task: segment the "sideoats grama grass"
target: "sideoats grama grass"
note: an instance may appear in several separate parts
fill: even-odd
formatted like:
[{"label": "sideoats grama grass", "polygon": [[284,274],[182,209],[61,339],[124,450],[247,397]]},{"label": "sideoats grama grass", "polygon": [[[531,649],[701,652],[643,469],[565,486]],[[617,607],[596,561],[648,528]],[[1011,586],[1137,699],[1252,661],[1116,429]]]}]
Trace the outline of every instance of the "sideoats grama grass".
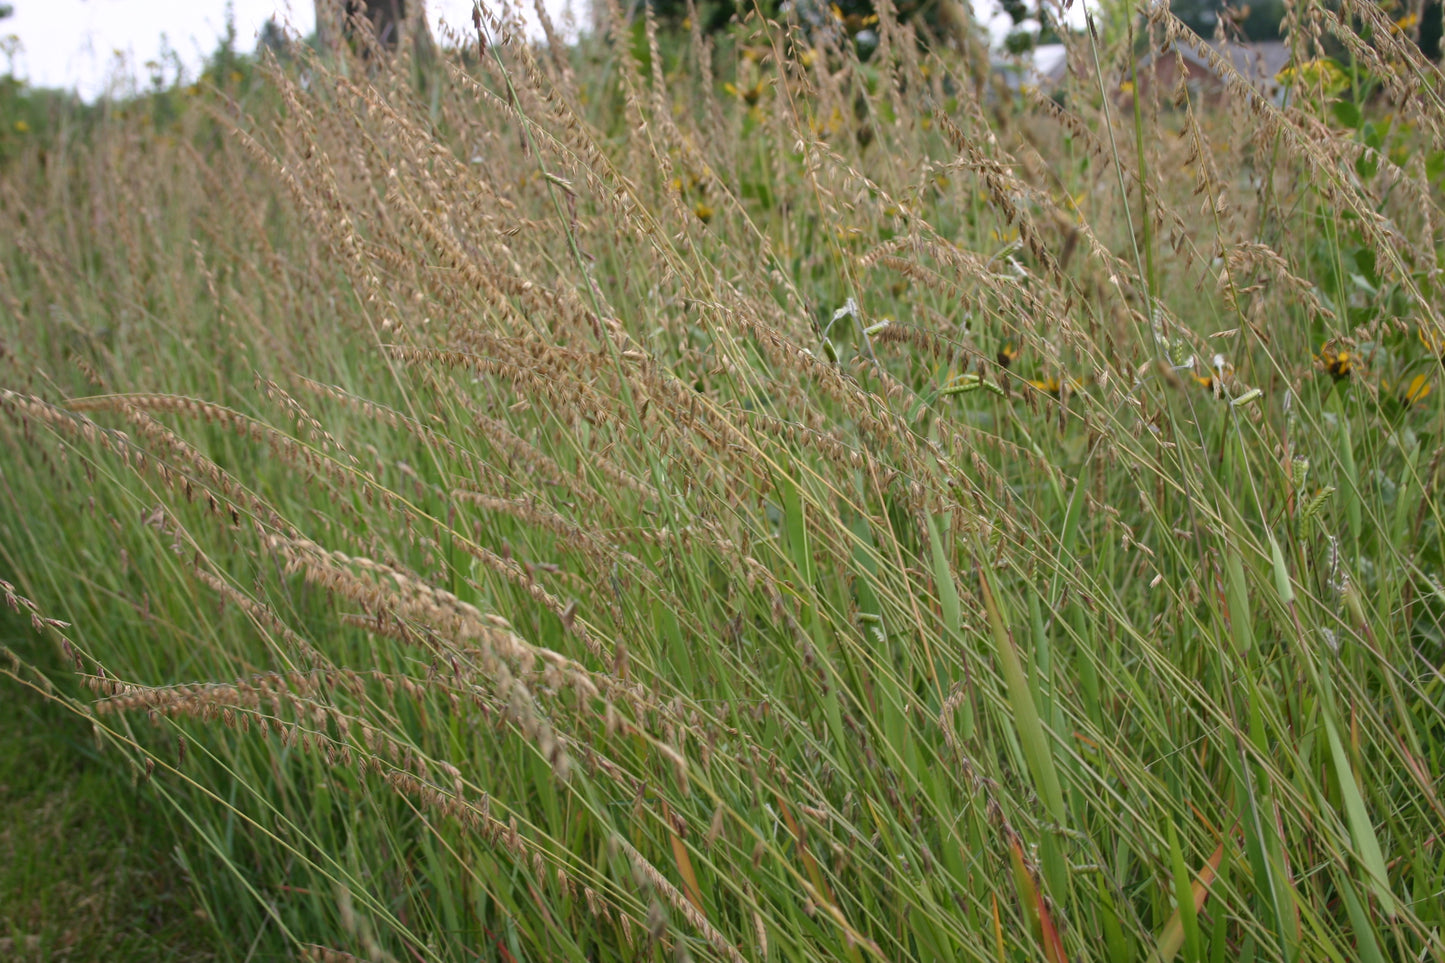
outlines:
[{"label": "sideoats grama grass", "polygon": [[[1113,47],[1070,38],[1069,76],[1053,95],[995,89],[982,47],[965,38],[928,47],[882,3],[873,55],[756,15],[718,38],[661,36],[650,15],[572,46],[528,44],[500,21],[431,67],[406,60],[265,62],[241,90],[199,92],[176,111],[143,99],[18,156],[0,183],[0,561],[94,697],[66,701],[172,810],[196,895],[236,954],[326,960],[813,960],[1445,959],[1442,457],[1441,278],[1442,76],[1374,6],[1292,4],[1287,21],[1295,64],[1340,56],[1349,88],[1329,93],[1298,78],[1271,100],[1156,5]],[[1121,96],[1133,38],[1168,58],[1187,48],[1225,77],[1226,95],[1197,103],[1186,88]]]}]

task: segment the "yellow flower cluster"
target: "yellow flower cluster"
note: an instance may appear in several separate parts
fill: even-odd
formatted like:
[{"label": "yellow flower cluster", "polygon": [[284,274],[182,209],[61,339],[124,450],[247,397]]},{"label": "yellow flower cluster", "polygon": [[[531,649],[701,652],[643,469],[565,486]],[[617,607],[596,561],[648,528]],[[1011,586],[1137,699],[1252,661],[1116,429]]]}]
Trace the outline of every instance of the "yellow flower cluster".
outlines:
[{"label": "yellow flower cluster", "polygon": [[1292,63],[1276,75],[1275,80],[1283,86],[1302,86],[1321,91],[1327,95],[1338,94],[1350,85],[1349,77],[1335,60],[1325,57],[1318,57],[1299,64]]},{"label": "yellow flower cluster", "polygon": [[1315,357],[1336,382],[1349,377],[1355,365],[1355,360],[1349,351],[1338,347],[1332,342],[1327,342],[1322,346],[1320,354]]},{"label": "yellow flower cluster", "polygon": [[[1315,356],[1321,367],[1337,382],[1347,379],[1353,374],[1359,365],[1359,358],[1333,340],[1324,343],[1319,354]],[[1415,374],[1409,381],[1394,386],[1388,381],[1381,381],[1382,392],[1394,398],[1399,404],[1408,407],[1418,404],[1432,393],[1433,386],[1427,373]],[[1422,325],[1417,332],[1420,343],[1445,366],[1445,336]]]},{"label": "yellow flower cluster", "polygon": [[830,7],[831,12],[836,21],[840,23],[850,36],[856,35],[863,30],[878,23],[879,19],[876,14],[869,14],[865,15],[857,13],[844,14],[837,3],[832,3]]},{"label": "yellow flower cluster", "polygon": [[737,86],[730,82],[724,84],[724,89],[729,95],[740,99],[750,108],[757,106],[768,86],[768,82],[764,79],[759,81],[751,87],[740,90]]}]

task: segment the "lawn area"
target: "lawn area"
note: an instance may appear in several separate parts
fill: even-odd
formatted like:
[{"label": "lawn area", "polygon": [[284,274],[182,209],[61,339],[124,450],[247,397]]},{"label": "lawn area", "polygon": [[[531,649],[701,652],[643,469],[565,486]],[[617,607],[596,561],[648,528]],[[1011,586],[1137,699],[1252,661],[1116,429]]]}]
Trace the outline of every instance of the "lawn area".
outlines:
[{"label": "lawn area", "polygon": [[[89,961],[111,963],[158,961],[189,963],[214,959],[215,930],[207,925],[176,856],[171,816],[138,785],[125,759],[99,752],[87,720],[11,679],[0,679],[0,959],[18,961]],[[0,621],[0,645],[35,659],[55,673],[59,663],[38,645],[27,621],[7,611]]]}]

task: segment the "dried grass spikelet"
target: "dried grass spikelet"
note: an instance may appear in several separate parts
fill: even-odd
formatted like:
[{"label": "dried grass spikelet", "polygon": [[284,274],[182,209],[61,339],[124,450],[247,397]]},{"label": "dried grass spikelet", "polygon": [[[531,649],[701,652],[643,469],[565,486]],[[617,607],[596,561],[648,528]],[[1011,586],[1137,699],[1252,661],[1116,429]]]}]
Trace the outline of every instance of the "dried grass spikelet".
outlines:
[{"label": "dried grass spikelet", "polygon": [[754,306],[738,297],[736,304],[707,306],[723,327],[736,327],[753,336],[778,377],[795,379],[839,404],[861,433],[880,451],[890,451],[900,460],[899,469],[909,473],[926,476],[925,463],[915,433],[888,409],[887,400],[870,393],[836,366],[822,361],[752,315]]},{"label": "dried grass spikelet", "polygon": [[546,77],[554,84],[561,88],[560,92],[565,103],[573,103],[577,101],[577,90],[575,89],[573,71],[567,57],[568,46],[560,37],[544,4],[533,1],[532,11],[537,16],[545,41],[543,48],[551,55],[549,59],[550,69]]},{"label": "dried grass spikelet", "polygon": [[[516,55],[515,62],[522,67],[521,83],[511,87],[521,98],[520,103],[506,105],[516,107],[519,113],[542,120],[536,126],[543,129],[539,132],[557,138],[559,145],[571,149],[558,154],[573,153],[603,177],[618,178],[618,173],[608,158],[597,149],[596,144],[601,138],[576,112],[573,105],[580,102],[577,92],[570,82],[571,71],[557,47],[552,49],[556,70],[549,72],[540,69],[530,45],[522,44],[513,48]],[[494,63],[488,62],[495,75],[502,70]],[[475,79],[458,70],[465,78],[475,84]]]},{"label": "dried grass spikelet", "polygon": [[[863,268],[880,267],[902,275],[928,289],[957,302],[957,310],[965,314],[977,310],[981,302],[977,289],[995,292],[1000,288],[1017,287],[1018,281],[1012,277],[1002,277],[990,270],[988,260],[980,255],[950,245],[944,246],[921,241],[916,243],[894,238],[859,256],[858,265]],[[960,276],[978,282],[973,286],[965,286],[957,279],[946,277],[938,271],[916,260],[901,256],[898,252],[905,247],[912,248],[915,256],[929,255],[953,268]]]},{"label": "dried grass spikelet", "polygon": [[[493,802],[487,794],[468,796],[459,771],[449,764],[441,763],[437,767],[451,777],[452,786],[443,786],[402,767],[387,767],[381,770],[383,779],[393,791],[413,799],[423,807],[455,821],[505,852],[517,867],[531,871],[541,883],[551,876],[565,892],[575,892],[578,887],[575,877],[586,869],[566,865],[563,858],[523,834],[515,815],[505,820],[493,812]],[[553,873],[547,873],[548,863],[553,864]]]},{"label": "dried grass spikelet", "polygon": [[[1331,325],[1337,322],[1337,313],[1321,301],[1317,286],[1308,280],[1292,274],[1286,259],[1268,245],[1256,242],[1239,242],[1230,246],[1225,253],[1224,267],[1219,276],[1219,283],[1228,305],[1235,310],[1243,312],[1239,300],[1241,295],[1251,295],[1268,290],[1272,284],[1280,284],[1289,292],[1287,297],[1290,302],[1302,307],[1311,319],[1320,319]],[[1195,344],[1201,356],[1205,356],[1203,344]]]},{"label": "dried grass spikelet", "polygon": [[618,371],[609,348],[582,349],[560,345],[548,340],[542,333],[504,334],[470,328],[455,332],[456,343],[450,346],[458,352],[486,359],[504,361],[543,379],[554,379],[571,390],[584,392],[600,400],[607,398],[602,388],[617,390],[625,374]]},{"label": "dried grass spikelet", "polygon": [[[520,833],[515,820],[505,821],[494,814],[488,794],[472,795],[473,788],[456,766],[444,760],[432,760],[414,746],[391,737],[360,720],[297,692],[316,692],[346,684],[346,673],[263,675],[236,684],[152,688],[107,684],[113,694],[97,703],[102,714],[136,708],[173,716],[184,715],[205,719],[224,718],[231,725],[231,708],[261,712],[269,701],[277,715],[258,718],[260,732],[273,732],[283,743],[323,754],[330,766],[358,766],[359,775],[376,772],[389,787],[441,815],[449,817],[507,851],[517,864],[535,869],[544,861],[544,852]],[[575,888],[570,866],[558,865],[553,875],[566,890]],[[278,717],[284,712],[298,720],[293,724]],[[335,738],[326,730],[334,725]]]},{"label": "dried grass spikelet", "polygon": [[[151,715],[216,720],[248,730],[250,719],[261,733],[272,732],[282,743],[324,755],[329,766],[357,766],[359,773],[376,772],[394,789],[482,834],[488,841],[501,844],[520,861],[530,856],[534,863],[540,854],[518,833],[515,823],[505,823],[492,814],[487,794],[469,798],[470,786],[455,764],[429,758],[414,746],[370,725],[367,721],[318,700],[322,693],[340,687],[359,695],[360,675],[343,670],[327,672],[264,674],[236,682],[156,687],[123,684],[105,679],[92,680],[104,696],[96,704],[96,711],[102,714],[141,710]],[[568,758],[559,751],[553,753],[554,771],[565,780]],[[404,677],[406,687],[420,694],[425,687]],[[380,673],[370,673],[377,681],[394,682]],[[515,709],[517,687],[512,688],[510,701]]]},{"label": "dried grass spikelet", "polygon": [[104,428],[85,416],[54,405],[36,396],[0,388],[0,405],[22,418],[37,422],[61,433],[101,447],[117,455],[134,467],[142,467],[146,459],[144,451],[137,447],[124,432]]},{"label": "dried grass spikelet", "polygon": [[94,687],[104,695],[95,705],[96,712],[103,714],[142,710],[153,715],[186,716],[209,720],[217,718],[226,710],[242,709],[260,711],[265,701],[272,701],[277,712],[292,705],[299,698],[298,694],[313,690],[312,680],[302,673],[278,674],[270,673],[233,683],[203,683],[153,687],[123,683],[108,679],[96,679]]},{"label": "dried grass spikelet", "polygon": [[374,962],[354,955],[348,952],[311,943],[300,944],[301,958],[306,963],[372,963]]},{"label": "dried grass spikelet", "polygon": [[[1113,150],[1097,132],[1041,89],[1027,90],[1026,96],[1033,107],[1068,131],[1078,141],[1081,148],[1106,167],[1117,170],[1127,182],[1139,187],[1149,197],[1149,210],[1163,243],[1183,257],[1185,266],[1209,260],[1195,245],[1196,235],[1178,209],[1171,205],[1165,190],[1164,171],[1175,169],[1170,163],[1149,165],[1149,181],[1144,180],[1133,157]],[[1047,217],[1065,233],[1065,253],[1080,236],[1093,234],[1093,227],[1086,219],[1072,216],[1055,201],[1048,190],[1040,188],[1032,197]],[[1052,168],[1032,144],[1026,143],[1020,146],[1020,155],[1025,167],[1033,172],[1049,172]],[[1200,155],[1192,154],[1183,164],[1187,167],[1194,160],[1212,161],[1207,151]],[[1192,107],[1186,111],[1186,124],[1196,120]],[[1220,192],[1216,191],[1210,196],[1218,197]]]},{"label": "dried grass spikelet", "polygon": [[454,544],[472,557],[519,587],[527,594],[558,617],[568,631],[576,635],[593,656],[606,660],[609,654],[588,630],[585,622],[577,617],[574,606],[567,605],[540,585],[521,565],[467,539],[458,538]]},{"label": "dried grass spikelet", "polygon": [[1007,223],[1017,227],[1019,235],[1036,261],[1053,277],[1063,275],[1045,241],[1043,232],[1030,212],[1030,205],[1050,205],[1047,196],[1033,189],[1015,175],[1006,163],[987,156],[973,140],[966,136],[945,112],[935,109],[934,121],[967,166],[981,179],[988,194]]},{"label": "dried grass spikelet", "polygon": [[411,624],[388,612],[379,612],[374,615],[366,613],[342,613],[338,616],[341,624],[360,629],[371,634],[396,640],[407,647],[421,649],[434,653],[445,652],[445,641],[434,637],[428,628]]},{"label": "dried grass spikelet", "polygon": [[[188,500],[197,495],[190,478],[134,443],[126,433],[102,427],[83,415],[57,407],[34,396],[0,389],[0,406],[59,431],[100,446],[121,458],[123,462],[137,472],[150,471],[169,487],[184,493]],[[219,493],[202,488],[213,512],[227,516],[234,525],[239,522],[238,505],[244,506],[262,522],[282,531],[294,532],[294,528],[261,499],[247,490],[216,465],[143,413],[117,403],[120,410],[139,423],[141,432],[196,469],[198,480],[215,485]]]},{"label": "dried grass spikelet", "polygon": [[448,270],[448,283],[459,279],[473,290],[489,314],[495,317],[497,327],[507,330],[525,330],[531,326],[530,316],[513,303],[513,298],[531,290],[526,282],[508,278],[500,265],[479,260],[478,256],[464,251],[459,243],[439,226],[434,218],[420,210],[397,181],[395,169],[391,173],[393,182],[385,195],[388,206],[398,212],[406,226],[422,237]]},{"label": "dried grass spikelet", "polygon": [[493,491],[507,492],[511,486],[509,481],[472,453],[459,445],[451,438],[390,407],[362,398],[337,386],[323,384],[297,374],[294,379],[302,387],[319,395],[338,401],[367,418],[404,431],[462,464],[467,472],[471,483],[488,485]]},{"label": "dried grass spikelet", "polygon": [[654,572],[639,559],[616,543],[596,534],[532,499],[499,498],[467,489],[454,489],[449,494],[457,501],[499,514],[505,514],[556,536],[564,542],[569,550],[581,555],[596,575],[610,574],[617,561],[623,563],[625,574],[656,583]]},{"label": "dried grass spikelet", "polygon": [[955,681],[948,696],[941,705],[938,721],[944,737],[946,747],[952,752],[961,755],[962,749],[954,725],[953,717],[955,712],[967,699],[967,690],[963,684]]},{"label": "dried grass spikelet", "polygon": [[[1441,96],[1445,80],[1438,66],[1428,61],[1419,45],[1411,41],[1407,34],[1396,29],[1382,10],[1356,0],[1343,0],[1337,16],[1325,16],[1320,18],[1328,31],[1347,48],[1352,58],[1362,64],[1371,76],[1382,81],[1393,101],[1431,132],[1437,144],[1445,134],[1445,102]],[[1364,28],[1357,32],[1352,25],[1358,21]]]},{"label": "dried grass spikelet", "polygon": [[[258,521],[276,530],[297,535],[297,530],[268,503],[237,480],[227,471],[147,413],[133,406],[125,406],[120,410],[136,427],[136,433],[180,463],[190,467],[196,479],[212,487],[221,500],[219,510],[231,516],[233,523],[240,521],[237,506],[242,506]],[[157,457],[156,465],[164,465]]]},{"label": "dried grass spikelet", "polygon": [[74,399],[65,406],[73,411],[124,410],[128,407],[149,411],[159,411],[203,420],[229,429],[241,436],[267,445],[273,452],[287,461],[304,467],[314,474],[341,486],[353,485],[358,479],[375,484],[363,471],[340,463],[271,426],[224,406],[198,399],[177,395],[149,393],[134,393]]},{"label": "dried grass spikelet", "polygon": [[197,579],[243,611],[262,629],[274,633],[294,652],[315,665],[325,665],[329,662],[323,654],[288,626],[272,607],[251,597],[233,586],[229,581],[198,567],[193,574]]},{"label": "dried grass spikelet", "polygon": [[607,423],[619,429],[626,429],[626,418],[590,385],[571,375],[566,367],[555,365],[556,358],[539,358],[522,355],[506,346],[502,339],[489,339],[492,345],[501,348],[502,357],[492,357],[473,352],[399,345],[387,346],[388,353],[399,360],[470,369],[481,375],[505,379],[516,390],[540,401],[549,412],[570,414],[592,423]]},{"label": "dried grass spikelet", "polygon": [[[14,585],[0,578],[0,592],[3,596],[5,605],[14,612],[28,618],[33,632],[50,636],[56,643],[64,658],[72,664],[75,672],[84,672],[84,658],[79,648],[62,630],[70,627],[71,623],[46,615],[36,603],[19,592]],[[11,671],[17,674],[20,670],[20,658],[7,646],[0,646],[0,651],[7,655],[12,664]],[[46,693],[53,693],[53,684],[42,674],[36,682]]]},{"label": "dried grass spikelet", "polygon": [[[435,177],[454,187],[456,194],[467,199],[468,213],[484,224],[494,222],[494,211],[505,215],[515,211],[516,205],[493,189],[492,184],[435,137],[432,130],[417,124],[413,119],[400,112],[382,92],[369,85],[359,85],[346,78],[332,73],[337,91],[350,97],[365,113],[358,110],[349,119],[354,121],[353,130],[365,138],[378,129],[384,130],[391,141],[401,143],[414,154],[406,159],[408,166],[417,171],[432,170]],[[393,162],[389,159],[379,158],[385,166],[379,165],[381,170],[387,170]],[[294,84],[290,77],[282,75],[277,81]]]},{"label": "dried grass spikelet", "polygon": [[[620,173],[620,168],[597,147],[601,137],[590,131],[588,124],[565,106],[559,105],[555,124],[535,124],[524,112],[524,106],[505,101],[471,76],[459,65],[447,63],[451,78],[458,88],[469,93],[520,128],[525,127],[531,136],[530,143],[547,152],[549,159],[578,180],[586,182],[594,197],[606,204],[622,230],[646,240],[662,234],[643,203],[637,186]],[[524,85],[516,90],[535,107],[540,103],[533,90]],[[622,77],[625,84],[630,78],[625,72]],[[488,60],[487,69],[495,69]]]},{"label": "dried grass spikelet", "polygon": [[760,410],[746,412],[748,420],[761,437],[790,440],[804,450],[811,450],[846,474],[858,470],[866,471],[870,477],[887,479],[897,476],[899,472],[880,463],[872,452],[863,447],[852,445],[836,430],[818,430],[774,416]]},{"label": "dried grass spikelet", "polygon": [[[319,182],[314,178],[307,178],[308,168],[297,165],[289,165],[276,158],[251,132],[241,129],[232,118],[216,107],[207,112],[248,154],[286,188],[296,206],[341,257],[342,264],[365,264],[354,227],[344,215],[345,207],[333,183]],[[325,156],[316,141],[316,118],[284,83],[277,85],[287,103],[296,143],[305,144],[313,151]],[[368,283],[369,271],[361,274],[364,292],[373,295],[377,284]]]},{"label": "dried grass spikelet", "polygon": [[876,346],[906,345],[936,361],[947,361],[957,356],[984,358],[983,354],[958,341],[919,325],[894,322],[869,336]]},{"label": "dried grass spikelet", "polygon": [[540,284],[525,277],[523,270],[503,244],[495,244],[495,259],[484,258],[479,252],[470,252],[435,218],[424,213],[408,195],[394,168],[390,173],[392,181],[386,195],[388,203],[400,212],[404,223],[424,239],[451,272],[473,288],[489,311],[500,313],[500,327],[507,330],[524,330],[537,327],[545,320],[551,320],[550,332],[554,337],[567,333],[578,335],[585,333],[602,342],[615,334],[593,313],[565,295],[552,292]]},{"label": "dried grass spikelet", "polygon": [[[226,407],[197,399],[175,395],[140,393],[75,399],[66,403],[74,411],[115,410],[128,414],[133,411],[160,411],[199,419],[221,425],[250,440],[263,443],[278,457],[309,472],[340,490],[356,488],[369,503],[379,502],[383,508],[403,520],[409,530],[416,516],[415,510],[386,486],[379,484],[370,472],[356,465],[341,462],[303,443],[271,426]],[[293,534],[297,531],[254,496],[246,495],[243,503],[255,505],[265,521],[282,531]],[[332,501],[332,510],[357,519],[357,510],[345,500]],[[215,476],[218,484],[225,482],[224,493],[245,493],[223,474]],[[172,433],[155,432],[156,436],[169,439],[172,444],[180,442]],[[196,452],[191,457],[203,466],[207,460]],[[182,444],[175,450],[184,452],[189,447]],[[358,524],[356,530],[368,528]]]},{"label": "dried grass spikelet", "polygon": [[331,455],[332,450],[345,457],[352,467],[359,468],[361,464],[332,433],[293,396],[273,380],[256,375],[255,384],[268,399],[278,402],[292,417],[297,427],[307,433],[311,442],[319,447],[323,454]]},{"label": "dried grass spikelet", "polygon": [[[1439,307],[1423,293],[1413,277],[1408,263],[1431,263],[1433,256],[1420,248],[1412,237],[1380,211],[1364,189],[1354,183],[1347,164],[1341,162],[1344,136],[1330,132],[1312,118],[1298,111],[1283,112],[1241,75],[1238,69],[1173,16],[1166,5],[1156,5],[1149,10],[1150,24],[1165,26],[1164,44],[1186,44],[1224,84],[1228,95],[1247,105],[1262,134],[1282,139],[1289,146],[1291,156],[1309,166],[1316,189],[1324,200],[1357,216],[1356,224],[1378,256],[1385,261],[1416,309],[1440,324]],[[1351,5],[1359,13],[1361,5]]]},{"label": "dried grass spikelet", "polygon": [[283,561],[288,572],[300,572],[309,580],[355,602],[374,613],[391,612],[435,629],[450,655],[469,657],[474,649],[479,670],[509,706],[514,722],[563,776],[569,763],[546,718],[536,706],[526,680],[538,676],[539,664],[574,691],[581,705],[601,697],[599,688],[585,668],[555,652],[531,645],[513,632],[504,618],[486,614],[449,592],[429,585],[404,572],[372,561],[325,550],[311,542],[274,536],[267,539],[268,549]]},{"label": "dried grass spikelet", "polygon": [[[526,476],[534,482],[567,489],[568,497],[574,498],[590,508],[597,506],[600,501],[598,493],[578,478],[564,470],[556,461],[518,434],[505,422],[491,417],[469,399],[463,399],[471,418],[470,431],[482,439],[507,462],[508,467],[520,466]],[[608,458],[602,457],[588,464],[618,487],[655,500],[656,492],[649,485],[619,467]],[[585,467],[579,462],[579,470]]]},{"label": "dried grass spikelet", "polygon": [[[699,544],[709,549],[717,561],[735,570],[740,567],[746,584],[750,589],[760,582],[770,588],[774,595],[783,583],[776,573],[723,531],[717,524],[701,516],[696,516],[690,524],[676,529],[664,528],[629,527],[617,531],[617,537],[624,537],[653,546],[676,551],[686,551]],[[678,611],[679,616],[691,617],[686,608]]]},{"label": "dried grass spikelet", "polygon": [[635,876],[652,888],[654,892],[661,896],[670,908],[689,923],[708,943],[715,951],[733,963],[744,963],[744,956],[708,920],[698,908],[630,843],[620,836],[613,835],[612,842],[628,859]]},{"label": "dried grass spikelet", "polygon": [[[488,719],[495,717],[504,718],[508,716],[508,706],[502,700],[465,681],[461,672],[455,672],[449,677],[440,672],[428,678],[425,686],[406,680],[408,693],[419,700],[425,692],[441,692],[445,694],[455,713],[466,703],[482,710]],[[641,792],[647,783],[649,777],[632,773],[616,762],[598,752],[596,747],[585,739],[579,739],[558,731],[556,737],[570,759],[580,760],[585,770],[595,776],[600,773],[605,779],[631,793]],[[363,732],[367,746],[374,750],[378,743],[385,747],[387,737],[371,730]],[[559,704],[556,712],[571,712],[571,717],[580,727],[584,722],[585,709],[577,707],[568,708]],[[653,746],[669,765],[678,766],[678,756],[665,745]],[[543,673],[543,687],[555,686],[558,682]],[[391,758],[399,758],[403,754],[398,750],[387,749]],[[635,727],[624,726],[624,731],[635,732]],[[441,768],[446,769],[448,765],[440,763]],[[364,626],[374,631],[375,626]]]}]

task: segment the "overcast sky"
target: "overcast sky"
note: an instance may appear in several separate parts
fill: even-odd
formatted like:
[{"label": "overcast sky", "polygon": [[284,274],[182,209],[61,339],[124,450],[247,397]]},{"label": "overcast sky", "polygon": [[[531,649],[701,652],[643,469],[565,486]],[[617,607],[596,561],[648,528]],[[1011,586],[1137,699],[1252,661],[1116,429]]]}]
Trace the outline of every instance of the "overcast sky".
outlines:
[{"label": "overcast sky", "polygon": [[[13,61],[14,74],[37,86],[77,88],[87,99],[105,90],[121,59],[130,73],[145,82],[150,73],[145,63],[162,60],[162,52],[168,45],[193,80],[206,56],[214,51],[225,27],[228,5],[233,12],[240,51],[253,51],[260,26],[271,16],[303,36],[314,31],[314,0],[185,0],[5,0],[14,7],[14,16],[0,22],[0,37],[15,36],[20,44]],[[455,28],[470,27],[471,0],[427,0],[427,10],[434,27],[443,19]],[[568,0],[546,0],[548,10],[559,22]],[[0,58],[0,74],[12,65]],[[166,80],[174,80],[174,68],[167,67]]]},{"label": "overcast sky", "polygon": [[[144,84],[150,76],[147,61],[161,62],[164,48],[172,51],[190,80],[196,76],[206,55],[214,51],[225,26],[228,6],[233,10],[240,50],[253,51],[260,26],[271,16],[304,36],[314,30],[314,0],[214,0],[6,0],[14,6],[14,17],[0,21],[0,38],[15,37],[19,44],[0,44],[0,49],[14,48],[13,73],[36,86],[75,88],[87,99],[100,94],[118,75],[136,77]],[[427,12],[435,27],[442,20],[457,28],[470,28],[471,0],[427,0]],[[576,7],[578,19],[585,16],[588,0],[545,0],[548,11],[559,24],[570,1]],[[167,65],[163,74],[167,83],[175,81],[175,67]],[[0,73],[13,67],[0,57]]]}]

